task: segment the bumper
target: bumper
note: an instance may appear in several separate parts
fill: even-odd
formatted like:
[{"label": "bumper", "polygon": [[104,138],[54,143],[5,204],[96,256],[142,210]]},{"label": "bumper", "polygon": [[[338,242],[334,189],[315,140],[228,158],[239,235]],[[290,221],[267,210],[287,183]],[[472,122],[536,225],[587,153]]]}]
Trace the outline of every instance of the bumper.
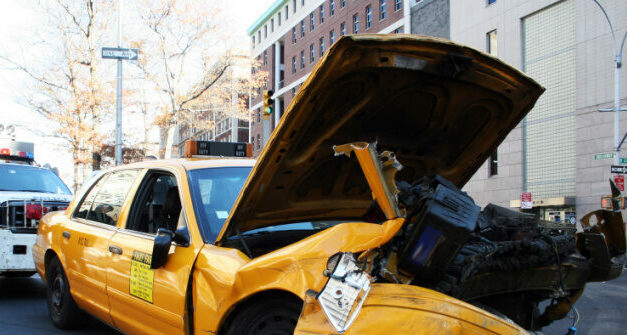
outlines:
[{"label": "bumper", "polygon": [[[433,334],[437,333],[456,334],[528,334],[525,330],[510,322],[469,304],[440,293],[427,289],[409,285],[387,284],[372,284],[370,292],[357,318],[354,323],[345,334]],[[295,334],[338,334],[328,321],[317,300],[315,292],[310,292],[306,298],[304,306],[296,328]]]},{"label": "bumper", "polygon": [[33,259],[32,248],[36,240],[36,234],[14,234],[8,229],[0,229],[0,273],[21,272],[35,272],[35,265]]}]

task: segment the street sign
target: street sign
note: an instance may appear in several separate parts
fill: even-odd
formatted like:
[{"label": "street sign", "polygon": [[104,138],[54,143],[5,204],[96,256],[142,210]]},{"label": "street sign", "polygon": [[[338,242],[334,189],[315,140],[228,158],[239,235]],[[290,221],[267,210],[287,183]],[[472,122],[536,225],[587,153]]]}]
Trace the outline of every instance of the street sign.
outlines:
[{"label": "street sign", "polygon": [[611,173],[614,174],[627,174],[627,166],[617,165],[611,165]]},{"label": "street sign", "polygon": [[622,175],[617,175],[614,177],[614,181],[616,185],[621,192],[624,191],[624,176]]},{"label": "street sign", "polygon": [[522,192],[521,197],[521,209],[531,209],[532,207],[532,196],[531,192]]},{"label": "street sign", "polygon": [[614,155],[616,154],[609,152],[611,153],[602,153],[596,154],[594,155],[594,159],[597,160],[609,159],[614,158]]},{"label": "street sign", "polygon": [[138,60],[138,53],[139,53],[138,49],[120,48],[102,47],[102,58],[109,59]]},{"label": "street sign", "polygon": [[627,164],[627,158],[620,158],[620,164]]}]

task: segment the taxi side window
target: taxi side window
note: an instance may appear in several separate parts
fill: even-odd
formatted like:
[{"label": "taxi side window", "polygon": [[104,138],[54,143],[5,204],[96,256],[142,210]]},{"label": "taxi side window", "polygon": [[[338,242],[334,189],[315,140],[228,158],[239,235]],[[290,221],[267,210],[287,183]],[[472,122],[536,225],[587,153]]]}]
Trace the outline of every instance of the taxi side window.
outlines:
[{"label": "taxi side window", "polygon": [[155,234],[159,228],[165,228],[171,231],[174,231],[182,224],[179,219],[181,218],[181,204],[179,196],[178,184],[175,177],[169,173],[160,171],[149,173],[145,178],[133,203],[126,229],[151,234]]},{"label": "taxi side window", "polygon": [[109,225],[116,225],[119,217],[122,206],[129,190],[135,180],[139,174],[141,170],[134,169],[130,170],[115,171],[104,176],[97,182],[83,199],[77,210],[74,217],[102,223]]}]

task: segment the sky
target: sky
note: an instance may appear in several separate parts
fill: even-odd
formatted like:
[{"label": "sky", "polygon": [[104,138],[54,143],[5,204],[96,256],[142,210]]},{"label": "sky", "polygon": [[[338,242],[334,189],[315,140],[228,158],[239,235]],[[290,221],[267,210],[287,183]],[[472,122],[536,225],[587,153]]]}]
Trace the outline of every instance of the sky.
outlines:
[{"label": "sky", "polygon": [[[42,137],[20,125],[26,125],[30,128],[43,133],[53,129],[54,125],[42,117],[20,105],[17,98],[20,94],[17,90],[21,77],[19,73],[0,68],[0,124],[17,124],[16,141],[35,142],[35,159],[40,165],[48,164],[59,169],[61,178],[71,187],[73,172],[70,154],[62,147],[62,143],[49,137]],[[42,24],[41,19],[30,10],[29,6],[36,5],[42,1],[49,0],[1,0],[3,8],[0,12],[0,44],[5,50],[9,50],[24,39],[29,29],[35,25]],[[229,32],[235,39],[242,39],[242,45],[248,46],[247,28],[276,0],[208,0],[217,3],[232,24]],[[132,34],[132,31],[128,31],[123,28],[124,34]],[[118,25],[112,25],[111,29],[116,29]],[[122,0],[123,4],[131,0]],[[28,49],[23,51],[28,53]]]}]

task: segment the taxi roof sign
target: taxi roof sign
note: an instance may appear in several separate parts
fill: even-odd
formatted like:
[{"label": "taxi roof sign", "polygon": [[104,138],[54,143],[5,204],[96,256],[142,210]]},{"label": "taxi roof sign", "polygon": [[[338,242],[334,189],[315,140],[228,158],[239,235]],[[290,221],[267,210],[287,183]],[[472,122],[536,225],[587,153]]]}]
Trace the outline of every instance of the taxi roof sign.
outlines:
[{"label": "taxi roof sign", "polygon": [[185,146],[184,157],[189,158],[196,156],[242,157],[252,157],[252,146],[250,143],[238,142],[227,142],[203,141],[187,140]]}]

